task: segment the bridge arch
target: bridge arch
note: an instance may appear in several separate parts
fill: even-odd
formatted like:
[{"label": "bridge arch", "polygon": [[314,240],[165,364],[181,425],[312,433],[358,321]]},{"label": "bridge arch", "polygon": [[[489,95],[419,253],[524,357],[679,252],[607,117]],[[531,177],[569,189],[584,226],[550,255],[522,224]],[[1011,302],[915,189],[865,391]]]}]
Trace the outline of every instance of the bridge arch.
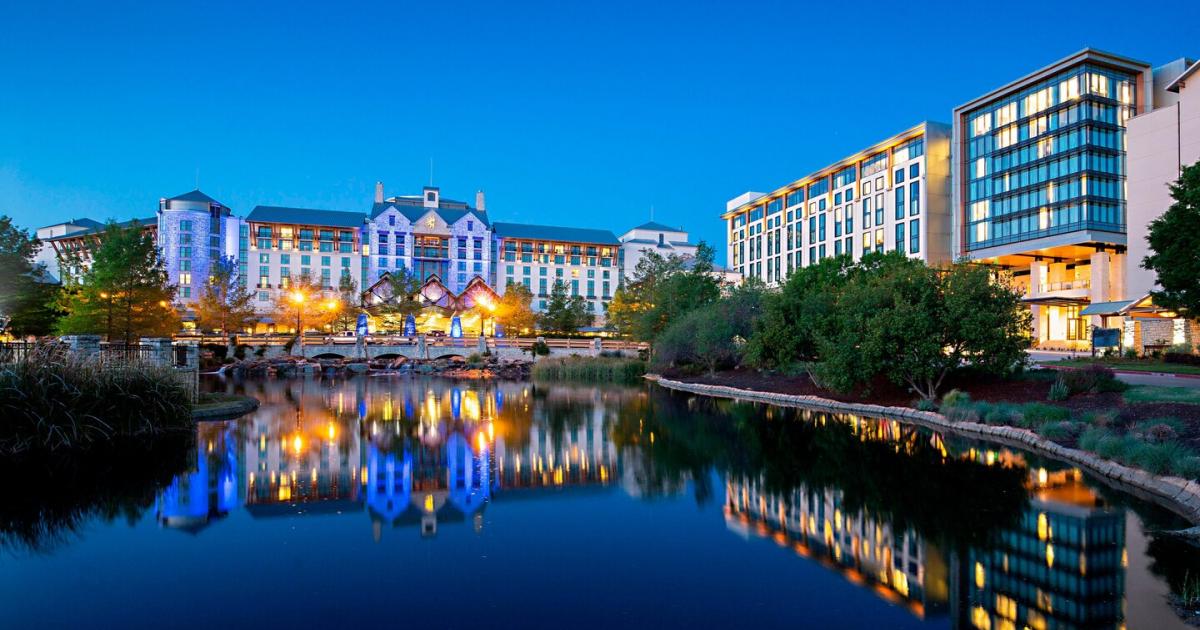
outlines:
[{"label": "bridge arch", "polygon": [[331,352],[322,352],[324,353],[317,354],[310,358],[317,359],[345,359],[346,357],[342,354]]}]

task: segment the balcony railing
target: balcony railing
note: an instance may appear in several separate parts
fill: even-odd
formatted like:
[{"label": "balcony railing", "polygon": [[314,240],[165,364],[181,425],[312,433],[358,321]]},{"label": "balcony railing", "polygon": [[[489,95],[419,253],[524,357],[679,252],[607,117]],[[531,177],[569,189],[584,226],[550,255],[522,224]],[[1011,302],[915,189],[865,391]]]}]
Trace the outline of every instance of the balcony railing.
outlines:
[{"label": "balcony railing", "polygon": [[1081,289],[1086,289],[1090,288],[1090,280],[1072,280],[1074,281],[1052,282],[1039,285],[1039,293],[1045,293]]}]

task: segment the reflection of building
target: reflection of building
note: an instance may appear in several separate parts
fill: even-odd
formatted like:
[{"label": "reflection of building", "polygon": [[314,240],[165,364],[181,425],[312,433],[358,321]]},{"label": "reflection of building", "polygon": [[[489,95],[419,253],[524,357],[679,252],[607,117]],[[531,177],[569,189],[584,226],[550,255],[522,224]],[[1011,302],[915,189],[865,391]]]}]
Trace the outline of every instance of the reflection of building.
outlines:
[{"label": "reflection of building", "polygon": [[959,626],[981,628],[1077,628],[1124,627],[1125,510],[1107,507],[1084,483],[1078,470],[1051,472],[1041,469],[1032,471],[1033,498],[1018,527],[1002,532],[990,549],[970,549],[957,567],[955,619]]},{"label": "reflection of building", "polygon": [[727,525],[736,532],[774,538],[779,544],[792,547],[801,556],[816,558],[857,584],[869,584],[885,599],[904,602],[918,617],[941,611],[946,607],[949,591],[947,564],[940,551],[913,531],[894,531],[891,525],[862,512],[847,512],[842,509],[840,490],[812,490],[802,485],[785,494],[766,494],[757,482],[727,477],[725,507]]},{"label": "reflection of building", "polygon": [[169,486],[162,491],[157,501],[157,519],[162,526],[196,533],[205,528],[213,521],[224,517],[239,504],[239,486],[237,477],[240,472],[234,421],[202,424],[198,429],[196,471],[175,478]]}]

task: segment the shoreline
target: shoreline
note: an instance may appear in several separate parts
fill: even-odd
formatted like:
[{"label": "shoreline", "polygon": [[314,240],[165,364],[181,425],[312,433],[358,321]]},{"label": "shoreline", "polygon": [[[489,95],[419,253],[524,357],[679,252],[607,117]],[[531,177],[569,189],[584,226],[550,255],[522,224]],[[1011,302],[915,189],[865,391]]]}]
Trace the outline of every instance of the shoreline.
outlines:
[{"label": "shoreline", "polygon": [[817,396],[784,394],[749,390],[719,385],[708,385],[671,380],[655,374],[648,374],[643,378],[668,389],[722,398],[839,413],[851,413],[893,419],[937,430],[1000,443],[1034,452],[1078,466],[1115,487],[1168,509],[1189,521],[1193,525],[1200,525],[1200,483],[1179,478],[1154,475],[1143,470],[1129,467],[1082,450],[1065,447],[1044,438],[1030,430],[1014,427],[951,421],[940,413],[920,411],[912,408],[841,402]]},{"label": "shoreline", "polygon": [[192,413],[192,420],[197,421],[219,421],[235,419],[257,409],[261,403],[257,398],[246,396],[238,396],[236,400],[227,400],[194,407]]}]

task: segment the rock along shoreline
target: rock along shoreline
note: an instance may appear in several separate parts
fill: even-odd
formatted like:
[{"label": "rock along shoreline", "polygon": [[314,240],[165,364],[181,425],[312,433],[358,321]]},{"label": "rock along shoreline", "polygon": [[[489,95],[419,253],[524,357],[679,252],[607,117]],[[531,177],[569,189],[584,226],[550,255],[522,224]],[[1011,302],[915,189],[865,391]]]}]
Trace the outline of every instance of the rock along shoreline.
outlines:
[{"label": "rock along shoreline", "polygon": [[814,396],[755,391],[725,386],[680,382],[649,373],[644,378],[668,389],[716,397],[839,413],[849,413],[893,419],[929,428],[1000,443],[1031,451],[1079,466],[1113,486],[1164,507],[1185,518],[1194,525],[1200,524],[1200,483],[1176,477],[1159,476],[1114,462],[1082,450],[1065,447],[1046,439],[1027,429],[967,422],[954,422],[939,413],[922,411],[910,408],[841,402]]}]

